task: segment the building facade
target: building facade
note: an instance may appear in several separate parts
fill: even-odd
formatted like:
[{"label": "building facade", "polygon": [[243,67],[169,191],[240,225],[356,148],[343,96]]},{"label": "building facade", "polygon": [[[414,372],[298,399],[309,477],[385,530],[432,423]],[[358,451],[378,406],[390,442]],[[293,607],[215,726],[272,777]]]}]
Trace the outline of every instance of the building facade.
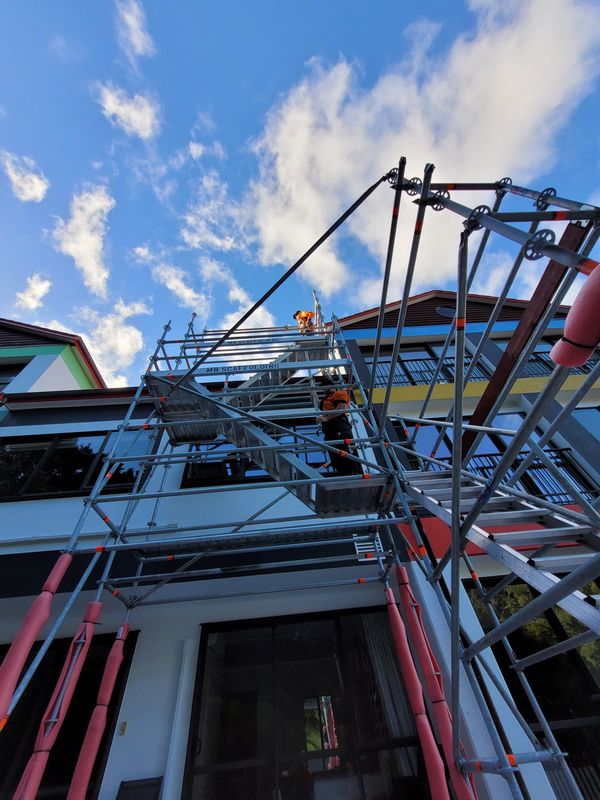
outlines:
[{"label": "building facade", "polygon": [[[400,303],[388,303],[377,342],[379,308],[319,326],[311,337],[288,328],[239,330],[227,339],[212,331],[162,338],[139,389],[107,389],[78,338],[4,321],[0,368],[5,383],[0,428],[1,597],[0,634],[4,655],[59,562],[60,580],[44,592],[49,609],[16,676],[0,741],[0,797],[12,797],[35,751],[44,762],[38,797],[154,797],[199,800],[436,797],[412,677],[421,685],[431,733],[454,796],[549,798],[600,797],[600,650],[593,636],[566,650],[559,647],[584,630],[577,609],[600,592],[591,578],[583,596],[553,604],[493,643],[479,658],[453,667],[451,606],[460,597],[460,645],[464,651],[528,605],[554,577],[569,574],[594,552],[593,529],[581,523],[582,502],[593,508],[600,489],[600,390],[593,358],[566,378],[505,473],[506,489],[490,488],[484,521],[470,533],[456,586],[442,562],[452,539],[447,478],[453,443],[451,411],[458,365],[450,341],[456,296],[440,290],[409,299],[398,353],[395,349]],[[527,317],[527,303],[507,300],[488,331],[496,299],[470,295],[467,304],[464,417],[472,421],[488,402],[486,420],[473,426],[459,511],[465,516],[506,454],[552,375],[549,351],[561,335],[568,308],[558,308],[495,411],[487,398]],[[329,381],[351,392],[352,441],[326,441],[317,418]],[[437,707],[459,690],[460,748],[468,778],[453,772]],[[400,606],[411,649],[402,655],[387,587]],[[353,474],[339,474],[330,464],[338,450],[359,466]],[[558,652],[547,660],[517,670],[515,663],[559,644]],[[111,657],[116,665],[113,691],[98,695]],[[102,720],[94,750],[85,734],[92,716]],[[430,676],[417,648],[422,634],[435,668]],[[447,699],[434,698],[429,680],[435,671]],[[403,606],[402,574],[408,576],[412,601]],[[423,626],[413,627],[411,614],[418,606]],[[429,580],[438,565],[442,579]]]}]

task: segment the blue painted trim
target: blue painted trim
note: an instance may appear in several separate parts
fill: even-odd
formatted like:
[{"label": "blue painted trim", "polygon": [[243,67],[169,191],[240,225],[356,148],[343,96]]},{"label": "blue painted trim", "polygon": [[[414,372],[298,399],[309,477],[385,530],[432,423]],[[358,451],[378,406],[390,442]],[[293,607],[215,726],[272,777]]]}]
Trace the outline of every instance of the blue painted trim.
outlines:
[{"label": "blue painted trim", "polygon": [[[421,337],[424,335],[440,335],[445,336],[450,326],[442,324],[443,325],[429,325],[406,327],[403,334],[407,337]],[[376,328],[361,329],[343,330],[345,339],[367,339],[376,337]],[[519,321],[506,320],[497,322],[494,327],[494,331],[499,332],[510,332],[515,330]],[[466,327],[467,332],[472,333],[482,333],[486,327],[486,323],[468,323]],[[564,326],[565,318],[555,318],[548,324],[548,329],[555,328],[562,332]],[[396,328],[384,328],[381,335],[385,338],[393,338],[396,332]]]}]

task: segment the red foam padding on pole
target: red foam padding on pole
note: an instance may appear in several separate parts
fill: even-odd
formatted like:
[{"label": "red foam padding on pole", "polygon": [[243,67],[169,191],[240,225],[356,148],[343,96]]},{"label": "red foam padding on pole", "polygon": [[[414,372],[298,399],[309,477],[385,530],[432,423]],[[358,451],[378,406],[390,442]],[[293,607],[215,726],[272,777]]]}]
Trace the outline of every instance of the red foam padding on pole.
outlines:
[{"label": "red foam padding on pole", "polygon": [[47,751],[34,753],[30,759],[19,784],[13,796],[13,800],[36,800],[38,789],[40,784],[48,761],[49,753]]},{"label": "red foam padding on pole", "polygon": [[424,715],[415,715],[415,722],[417,731],[423,752],[423,759],[425,764],[432,800],[450,800],[447,784],[446,776],[443,763],[440,757],[439,752],[428,718]]},{"label": "red foam padding on pole", "polygon": [[97,705],[94,709],[88,727],[67,797],[67,800],[85,800],[92,772],[106,725],[107,717],[107,706]]},{"label": "red foam padding on pole", "polygon": [[396,570],[399,587],[400,597],[417,658],[419,662],[438,731],[454,791],[458,800],[473,800],[476,795],[466,778],[457,768],[454,762],[452,747],[452,718],[445,696],[440,670],[426,635],[422,619],[421,609],[414,596],[410,587],[407,570],[399,565]]},{"label": "red foam padding on pole", "polygon": [[600,340],[600,315],[598,311],[600,304],[600,269],[596,268],[591,273],[584,283],[571,308],[565,321],[564,335],[570,342],[562,339],[557,342],[550,352],[550,356],[555,363],[561,366],[570,367],[580,366],[586,363]]},{"label": "red foam padding on pole", "polygon": [[57,591],[59,585],[73,559],[73,555],[70,553],[62,553],[57,560],[46,581],[43,587],[43,591],[47,591],[53,594]]},{"label": "red foam padding on pole", "polygon": [[[97,602],[91,602],[87,606],[83,621],[71,643],[62,669],[53,693],[42,719],[35,742],[34,751],[20,781],[14,800],[35,800],[43,775],[45,763],[41,769],[38,765],[41,761],[40,756],[45,756],[46,761],[60,731],[74,692],[94,634],[94,623],[98,619],[102,604]],[[60,696],[60,703],[55,707]]]},{"label": "red foam padding on pole", "polygon": [[104,731],[106,726],[107,714],[107,707],[111,699],[118,673],[123,660],[124,643],[129,631],[128,625],[123,625],[117,634],[117,638],[113,644],[107,660],[97,698],[97,704],[92,714],[79,756],[66,800],[85,800],[92,772]]},{"label": "red foam padding on pole", "polygon": [[409,702],[414,715],[419,740],[423,749],[424,761],[433,800],[450,800],[443,763],[441,758],[426,714],[422,687],[412,657],[409,646],[405,627],[396,604],[392,591],[386,587],[385,591],[390,624],[400,667]]},{"label": "red foam padding on pole", "polygon": [[72,560],[72,555],[64,553],[59,556],[45,583],[41,592],[31,606],[0,667],[0,719],[4,718],[7,713],[19,678],[32,646],[49,617],[54,595],[66,571]]}]

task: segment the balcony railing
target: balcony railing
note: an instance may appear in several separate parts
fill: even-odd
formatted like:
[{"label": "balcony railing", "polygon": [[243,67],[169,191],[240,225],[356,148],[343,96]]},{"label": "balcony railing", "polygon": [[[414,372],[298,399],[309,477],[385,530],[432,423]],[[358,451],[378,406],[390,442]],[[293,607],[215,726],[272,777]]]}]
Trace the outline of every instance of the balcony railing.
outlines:
[{"label": "balcony railing", "polygon": [[[438,361],[434,358],[424,358],[422,359],[403,359],[396,365],[393,382],[393,386],[401,387],[415,385],[427,385],[432,382]],[[532,353],[522,373],[522,377],[543,377],[551,374],[556,365],[550,358],[549,353]],[[454,379],[455,357],[446,357],[443,361],[438,377],[437,383],[452,383]],[[378,361],[375,378],[375,387],[382,387],[387,385],[390,365],[390,360],[383,359]],[[479,363],[470,376],[469,381],[487,381],[490,377],[490,372]],[[600,359],[595,353],[585,365],[573,368],[573,374],[588,374]],[[472,361],[471,356],[465,356],[465,370],[469,368]],[[371,362],[367,359],[369,367]]]},{"label": "balcony railing", "polygon": [[[543,352],[534,352],[530,357],[523,371],[523,377],[534,377],[550,375],[556,366],[550,357],[549,353]],[[595,352],[587,363],[581,366],[572,368],[572,374],[588,374],[591,370],[598,362],[600,358]]]},{"label": "balcony railing", "polygon": [[[515,488],[533,495],[541,497],[558,504],[566,504],[575,502],[572,496],[568,493],[555,476],[540,460],[536,459],[527,468],[526,472],[515,484]],[[575,463],[570,459],[570,448],[545,448],[544,451],[563,474],[569,478],[575,485],[584,498],[588,500],[593,500],[600,494],[600,490],[591,483],[578,469]],[[491,454],[477,454],[468,462],[466,469],[486,479],[490,478],[503,455],[501,452]],[[516,471],[528,454],[522,451],[507,472],[507,479]],[[433,465],[433,469],[440,470],[444,468],[439,465]],[[440,461],[450,463],[450,458],[441,458]]]},{"label": "balcony railing", "polygon": [[[396,366],[394,373],[393,386],[429,385],[433,380],[438,360],[434,358],[424,358],[422,359],[403,359]],[[446,357],[443,362],[438,379],[438,383],[452,383],[454,379],[455,357]],[[375,381],[375,387],[387,386],[391,361],[384,359],[377,362]],[[479,364],[469,379],[473,381],[484,381],[489,379],[490,373]],[[471,365],[471,356],[465,356],[465,369]]]}]

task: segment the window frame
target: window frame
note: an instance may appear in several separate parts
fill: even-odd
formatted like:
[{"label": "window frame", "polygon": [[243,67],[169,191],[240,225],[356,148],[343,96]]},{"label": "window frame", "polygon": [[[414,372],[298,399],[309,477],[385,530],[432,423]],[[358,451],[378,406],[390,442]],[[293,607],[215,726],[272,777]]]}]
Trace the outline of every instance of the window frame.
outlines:
[{"label": "window frame", "polygon": [[[94,476],[98,471],[105,454],[111,437],[118,434],[117,429],[103,429],[91,431],[78,431],[46,433],[38,435],[0,437],[0,458],[4,458],[6,454],[5,447],[32,444],[33,449],[42,453],[16,493],[10,494],[0,494],[0,503],[53,498],[84,497],[91,493],[95,480]],[[43,472],[44,468],[60,448],[61,442],[79,439],[92,439],[96,437],[101,440],[93,455],[90,463],[82,476],[77,489],[26,492],[27,487],[33,485]],[[123,493],[132,490],[136,478],[131,481],[108,483],[103,489],[103,494]],[[156,437],[147,452],[148,456],[157,452],[160,438]],[[148,437],[152,437],[152,432],[148,432]]]},{"label": "window frame", "polygon": [[[360,792],[362,785],[360,763],[362,757],[370,753],[405,748],[415,748],[417,753],[418,777],[425,788],[423,797],[429,796],[422,751],[416,728],[414,736],[377,739],[369,742],[362,742],[354,727],[358,725],[358,716],[353,694],[350,689],[349,666],[345,651],[345,640],[340,631],[343,618],[367,614],[380,613],[387,617],[386,607],[381,605],[347,609],[335,609],[313,613],[304,613],[261,618],[229,620],[201,625],[199,649],[195,677],[181,796],[183,800],[192,800],[194,775],[199,771],[194,766],[194,759],[198,752],[198,731],[202,713],[203,691],[208,661],[208,643],[210,634],[253,628],[269,627],[322,620],[333,620],[340,649],[341,661],[339,665],[343,682],[348,688],[346,695],[346,717],[352,730],[350,749],[343,751],[339,748],[306,752],[307,758],[328,758],[343,755],[353,764]],[[269,760],[261,756],[247,762],[248,766],[272,766],[279,760],[274,756]],[[217,767],[204,767],[200,772],[218,771]],[[403,680],[396,660],[399,680]],[[280,757],[280,761],[286,764],[286,758]]]}]

